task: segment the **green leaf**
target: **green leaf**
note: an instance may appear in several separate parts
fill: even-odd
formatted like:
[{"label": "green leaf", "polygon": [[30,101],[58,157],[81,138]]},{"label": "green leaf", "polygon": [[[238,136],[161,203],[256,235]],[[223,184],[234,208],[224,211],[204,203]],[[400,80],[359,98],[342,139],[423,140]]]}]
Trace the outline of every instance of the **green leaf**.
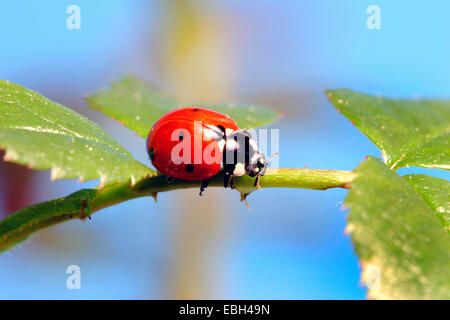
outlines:
[{"label": "green leaf", "polygon": [[128,76],[119,81],[114,81],[109,89],[102,90],[86,99],[91,108],[100,111],[113,118],[119,121],[142,137],[146,137],[154,123],[163,115],[168,111],[179,107],[179,102],[175,99],[169,96],[162,94],[159,90],[143,81],[132,76]]},{"label": "green leaf", "polygon": [[279,118],[280,114],[270,109],[248,105],[240,104],[224,103],[222,104],[212,104],[208,105],[204,104],[195,104],[198,106],[210,109],[228,115],[237,123],[240,128],[250,129],[259,127],[265,125],[269,124]]},{"label": "green leaf", "polygon": [[435,212],[445,229],[450,232],[450,181],[421,174],[413,174],[404,176],[410,184],[415,188],[417,192],[421,194],[424,199]]},{"label": "green leaf", "polygon": [[109,88],[101,91],[87,98],[87,101],[91,108],[103,112],[107,115],[119,121],[142,137],[146,137],[154,123],[165,114],[170,111],[179,108],[189,106],[198,106],[207,108],[230,115],[241,128],[252,128],[267,124],[277,119],[280,115],[271,110],[252,106],[228,104],[218,104],[208,105],[195,103],[181,102],[175,98],[163,93],[153,86],[134,76],[126,76],[120,80],[113,82]]},{"label": "green leaf", "polygon": [[151,170],[137,161],[109,135],[96,124],[79,114],[34,92],[19,85],[6,81],[0,81],[0,148],[6,149],[5,160],[14,162],[43,170],[51,169],[52,179],[62,179],[80,178],[84,180],[88,180],[100,178],[102,184],[137,180],[151,173]]},{"label": "green leaf", "polygon": [[347,231],[352,232],[352,239],[357,253],[361,259],[363,270],[363,281],[372,280],[369,289],[369,297],[374,298],[401,299],[450,299],[450,241],[449,234],[443,229],[430,204],[408,183],[408,179],[398,175],[376,158],[369,157],[367,161],[363,162],[356,170],[357,176],[346,199],[346,204],[350,209]]},{"label": "green leaf", "polygon": [[450,101],[428,100],[412,100],[390,99],[368,95],[345,89],[327,91],[328,97],[335,107],[381,149],[385,163],[392,169],[397,169],[408,165],[421,167],[450,169]]}]

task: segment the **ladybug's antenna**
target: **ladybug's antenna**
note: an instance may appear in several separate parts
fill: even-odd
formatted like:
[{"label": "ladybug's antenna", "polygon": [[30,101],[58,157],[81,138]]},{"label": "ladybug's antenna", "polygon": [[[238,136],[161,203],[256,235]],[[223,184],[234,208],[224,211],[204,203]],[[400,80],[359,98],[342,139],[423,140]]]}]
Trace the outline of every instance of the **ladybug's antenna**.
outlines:
[{"label": "ladybug's antenna", "polygon": [[279,156],[279,153],[277,152],[273,154],[266,160],[266,166],[268,166],[268,165],[272,159],[273,157],[278,156]]}]

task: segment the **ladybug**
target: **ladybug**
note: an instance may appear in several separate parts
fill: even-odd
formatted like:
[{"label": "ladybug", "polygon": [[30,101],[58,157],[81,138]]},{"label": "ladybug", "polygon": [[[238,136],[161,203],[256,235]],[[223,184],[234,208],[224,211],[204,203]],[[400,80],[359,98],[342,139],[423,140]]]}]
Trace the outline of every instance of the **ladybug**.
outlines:
[{"label": "ladybug", "polygon": [[186,107],[169,112],[157,121],[152,128],[147,139],[147,151],[152,162],[156,169],[170,178],[186,180],[202,181],[200,189],[200,196],[211,180],[220,170],[222,163],[224,168],[224,187],[233,186],[233,177],[246,174],[252,177],[256,176],[255,185],[259,187],[259,177],[264,175],[267,163],[263,154],[258,151],[256,142],[246,130],[241,130],[232,118],[227,115],[207,109],[198,107]]}]

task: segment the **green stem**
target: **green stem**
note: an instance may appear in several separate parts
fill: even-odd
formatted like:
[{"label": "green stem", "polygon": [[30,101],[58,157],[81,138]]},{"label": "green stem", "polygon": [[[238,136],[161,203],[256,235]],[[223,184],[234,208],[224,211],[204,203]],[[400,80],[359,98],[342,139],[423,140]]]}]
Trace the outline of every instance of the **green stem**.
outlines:
[{"label": "green stem", "polygon": [[[76,218],[83,219],[88,218],[93,213],[107,207],[129,200],[146,196],[152,196],[156,197],[157,193],[178,189],[199,188],[199,181],[190,181],[176,180],[171,183],[165,183],[165,176],[154,176],[145,179],[132,186],[128,183],[117,184],[98,189],[84,189],[76,192],[67,197],[49,201],[34,205],[17,212],[0,221],[0,251],[6,250],[24,240],[33,233],[56,224]],[[261,188],[303,188],[321,190],[338,187],[348,188],[355,177],[353,172],[333,170],[303,169],[268,169],[265,175],[260,182]],[[235,179],[235,187],[244,198],[254,190],[254,178],[243,176]],[[223,176],[221,172],[211,180],[209,187],[223,187]]]}]

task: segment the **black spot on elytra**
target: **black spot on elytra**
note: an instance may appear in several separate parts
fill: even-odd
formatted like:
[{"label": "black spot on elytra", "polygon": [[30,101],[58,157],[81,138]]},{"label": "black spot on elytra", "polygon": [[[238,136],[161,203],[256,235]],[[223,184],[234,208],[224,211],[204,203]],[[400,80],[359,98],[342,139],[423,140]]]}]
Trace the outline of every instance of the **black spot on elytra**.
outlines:
[{"label": "black spot on elytra", "polygon": [[192,111],[196,112],[200,109],[197,108],[193,108],[195,109]]},{"label": "black spot on elytra", "polygon": [[151,161],[154,161],[155,159],[154,149],[152,147],[149,152],[150,157]]},{"label": "black spot on elytra", "polygon": [[186,167],[186,171],[189,172],[193,172],[194,168],[194,165],[192,164],[188,164]]}]

